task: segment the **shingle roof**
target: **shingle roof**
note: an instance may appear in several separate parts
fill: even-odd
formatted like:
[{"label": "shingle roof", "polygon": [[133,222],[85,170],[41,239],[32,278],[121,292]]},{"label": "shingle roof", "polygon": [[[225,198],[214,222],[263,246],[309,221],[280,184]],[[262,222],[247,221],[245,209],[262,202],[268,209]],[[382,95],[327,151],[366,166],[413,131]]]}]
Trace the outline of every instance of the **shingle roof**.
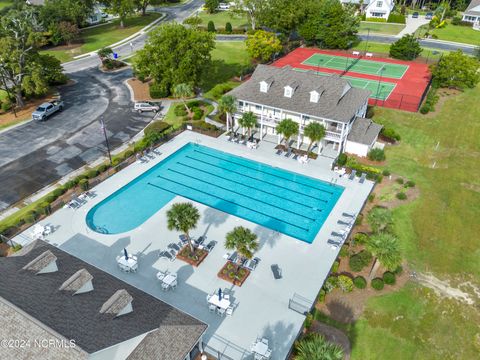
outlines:
[{"label": "shingle roof", "polygon": [[[68,339],[75,339],[77,346],[89,353],[109,347],[139,335],[148,333],[158,328],[168,332],[171,327],[182,326],[192,334],[203,333],[208,325],[178,310],[158,299],[81,260],[41,240],[37,240],[13,256],[0,258],[0,296],[43,324]],[[117,317],[100,313],[103,304],[122,288],[131,295],[133,312]],[[80,269],[84,269],[93,276],[93,291],[72,296],[70,292],[59,290],[60,286]],[[58,272],[36,275],[29,271],[21,270],[25,265],[46,251],[50,251],[57,259]],[[199,339],[187,337],[179,338],[185,347],[193,347]]]},{"label": "shingle roof", "polygon": [[80,269],[64,282],[59,288],[59,290],[76,292],[77,291],[81,289],[85,284],[93,279],[93,276],[85,269]]},{"label": "shingle roof", "polygon": [[[305,114],[316,117],[326,118],[343,122],[349,122],[367,101],[370,94],[368,90],[352,88],[348,81],[335,74],[328,76],[319,76],[310,71],[303,72],[294,70],[290,67],[279,68],[274,66],[258,65],[250,80],[227,93],[234,96],[239,100],[243,100]],[[317,89],[325,89],[318,103],[310,102],[310,92]],[[299,85],[290,99],[284,96],[284,87],[292,84]],[[260,92],[260,82],[269,78],[274,78],[267,93]]]},{"label": "shingle roof", "polygon": [[357,117],[354,122],[347,138],[348,141],[356,142],[362,144],[371,145],[378,136],[383,126],[375,123],[369,119]]},{"label": "shingle roof", "polygon": [[99,313],[105,314],[109,314],[115,316],[130,303],[133,299],[131,295],[124,289],[120,289],[115,292],[102,306]]},{"label": "shingle roof", "polygon": [[56,256],[50,251],[46,250],[48,251],[46,251],[42,253],[23,267],[23,270],[25,270],[37,272],[43,269],[52,262],[57,260]]},{"label": "shingle roof", "polygon": [[480,0],[472,0],[467,8],[464,13],[466,14],[469,13],[476,13],[474,14],[480,13],[480,9],[475,9],[473,8],[480,7]]}]

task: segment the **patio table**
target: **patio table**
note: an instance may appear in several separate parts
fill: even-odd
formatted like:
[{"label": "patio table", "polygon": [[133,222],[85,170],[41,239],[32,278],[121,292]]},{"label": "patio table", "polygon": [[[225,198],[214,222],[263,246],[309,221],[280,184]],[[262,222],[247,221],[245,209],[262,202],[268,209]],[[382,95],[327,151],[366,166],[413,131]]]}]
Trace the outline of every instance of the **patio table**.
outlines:
[{"label": "patio table", "polygon": [[269,349],[268,350],[268,345],[260,341],[257,341],[253,346],[251,350],[255,353],[262,356],[266,357]]},{"label": "patio table", "polygon": [[170,286],[177,280],[177,276],[174,274],[167,274],[163,280],[163,283],[169,286]]},{"label": "patio table", "polygon": [[117,263],[121,266],[125,268],[129,268],[130,269],[135,270],[139,267],[138,266],[137,260],[132,257],[130,257],[127,259],[126,260],[124,256],[121,256],[117,261]]},{"label": "patio table", "polygon": [[223,298],[220,300],[217,294],[213,294],[208,301],[209,303],[218,307],[226,310],[230,305],[230,300]]}]

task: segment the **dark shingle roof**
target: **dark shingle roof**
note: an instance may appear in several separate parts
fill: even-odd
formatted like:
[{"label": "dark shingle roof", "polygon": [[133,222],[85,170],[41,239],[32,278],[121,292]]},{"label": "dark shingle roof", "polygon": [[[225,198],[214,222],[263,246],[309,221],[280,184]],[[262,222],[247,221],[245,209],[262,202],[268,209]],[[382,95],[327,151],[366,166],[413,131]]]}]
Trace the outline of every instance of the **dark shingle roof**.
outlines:
[{"label": "dark shingle roof", "polygon": [[[350,83],[336,74],[329,76],[320,76],[311,71],[303,72],[294,70],[290,67],[279,68],[274,66],[258,65],[250,80],[227,93],[234,96],[239,100],[242,100],[301,113],[316,117],[321,117],[347,123],[355,116],[357,112],[368,100],[371,91],[351,87]],[[270,78],[274,78],[267,93],[261,92],[259,82]],[[321,95],[317,104],[310,101],[310,92],[319,89],[325,89]],[[284,97],[284,87],[293,84],[298,85],[291,98]]]},{"label": "dark shingle roof", "polygon": [[350,141],[368,145],[371,145],[378,136],[383,126],[375,123],[369,119],[357,117],[354,122],[352,126],[351,130],[347,138]]},{"label": "dark shingle roof", "polygon": [[59,290],[75,292],[81,289],[85,284],[93,279],[93,276],[85,269],[80,269],[69,278],[60,286]]},{"label": "dark shingle roof", "polygon": [[[89,353],[109,347],[134,337],[158,329],[168,332],[171,327],[175,328],[181,326],[189,330],[191,334],[203,333],[208,325],[178,310],[158,299],[79,259],[41,240],[37,240],[13,256],[0,258],[0,296],[67,339],[75,339],[77,346]],[[121,288],[131,296],[133,311],[127,314],[115,317],[110,314],[100,314],[100,308]],[[92,277],[93,291],[72,296],[71,292],[58,290],[64,282],[81,269],[85,269]],[[56,258],[58,271],[44,274],[36,274],[21,268],[46,251],[50,251]],[[183,347],[193,347],[199,339],[187,336],[179,338]]]}]

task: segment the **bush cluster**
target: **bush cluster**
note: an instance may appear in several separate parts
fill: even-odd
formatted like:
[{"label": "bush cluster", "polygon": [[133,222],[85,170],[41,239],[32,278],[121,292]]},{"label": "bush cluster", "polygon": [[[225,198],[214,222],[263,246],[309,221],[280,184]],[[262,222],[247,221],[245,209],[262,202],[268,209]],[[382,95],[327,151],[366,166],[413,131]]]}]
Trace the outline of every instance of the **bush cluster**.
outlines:
[{"label": "bush cluster", "polygon": [[358,276],[354,278],[353,281],[354,286],[359,289],[363,289],[366,288],[367,284],[367,282],[365,278],[361,276]]},{"label": "bush cluster", "polygon": [[332,276],[332,275],[328,277],[323,286],[325,293],[328,293],[334,290],[338,285],[338,279],[336,276]]},{"label": "bush cluster", "polygon": [[371,282],[371,287],[376,290],[382,290],[384,287],[384,282],[382,278],[373,278]]},{"label": "bush cluster", "polygon": [[388,285],[394,285],[396,281],[396,277],[394,273],[393,272],[386,271],[383,275],[383,282]]},{"label": "bush cluster", "polygon": [[220,83],[222,84],[215,85],[209,92],[210,97],[211,97],[216,100],[220,99],[223,95],[234,88],[234,86],[232,84],[228,83]]},{"label": "bush cluster", "polygon": [[406,188],[415,187],[415,182],[410,180],[408,181],[404,184],[405,189]]},{"label": "bush cluster", "polygon": [[368,241],[369,237],[370,236],[364,233],[356,233],[353,238],[354,243],[359,244],[364,244]]},{"label": "bush cluster", "polygon": [[193,114],[192,119],[195,120],[199,120],[203,117],[204,111],[198,107],[195,107],[193,108],[192,109]]},{"label": "bush cluster", "polygon": [[154,83],[149,85],[149,93],[151,98],[156,99],[163,98],[169,96],[170,92],[170,91],[169,87],[165,84],[161,83]]},{"label": "bush cluster", "polygon": [[421,106],[420,111],[422,114],[426,114],[431,111],[435,111],[435,106],[439,99],[439,97],[437,94],[437,88],[433,86],[432,86],[429,91],[425,99],[425,103]]},{"label": "bush cluster", "polygon": [[345,153],[342,153],[338,156],[337,161],[337,165],[340,166],[344,166],[347,162],[348,157],[347,156]]},{"label": "bush cluster", "polygon": [[405,200],[407,199],[407,195],[403,192],[399,192],[396,194],[396,198],[400,200]]},{"label": "bush cluster", "polygon": [[7,98],[5,98],[1,103],[0,107],[2,112],[6,113],[7,112],[12,109],[12,102]]},{"label": "bush cluster", "polygon": [[388,139],[394,142],[396,141],[400,141],[401,140],[401,136],[392,128],[384,126],[381,131],[380,133],[383,137]]},{"label": "bush cluster", "polygon": [[187,114],[187,110],[186,110],[184,105],[183,104],[179,104],[175,106],[174,110],[174,114],[177,116],[186,116]]},{"label": "bush cluster", "polygon": [[370,160],[375,161],[384,161],[386,158],[384,150],[379,148],[374,148],[369,151],[368,155],[367,155]]},{"label": "bush cluster", "polygon": [[[167,123],[163,121],[155,121],[150,124],[144,129],[144,133],[147,137],[148,136],[152,134],[161,134],[171,126]],[[130,156],[132,155],[131,153]]]},{"label": "bush cluster", "polygon": [[192,126],[195,128],[206,131],[218,131],[218,128],[214,125],[208,123],[204,121],[200,121],[200,122],[193,123]]},{"label": "bush cluster", "polygon": [[385,169],[382,171],[382,175],[385,176],[390,176],[391,174],[391,172],[389,170]]},{"label": "bush cluster", "polygon": [[349,292],[353,291],[353,287],[354,287],[353,281],[349,276],[343,275],[339,275],[338,278],[338,287],[344,292]]},{"label": "bush cluster", "polygon": [[406,24],[406,20],[405,15],[396,13],[390,13],[389,18],[388,16],[387,22],[392,23]]},{"label": "bush cluster", "polygon": [[458,16],[454,16],[452,19],[451,24],[454,25],[459,26],[463,26],[472,27],[472,23],[470,22],[464,21],[463,22],[462,17]]},{"label": "bush cluster", "polygon": [[404,179],[402,178],[398,178],[394,181],[399,184],[404,184]]},{"label": "bush cluster", "polygon": [[366,250],[363,250],[358,253],[351,256],[349,260],[349,266],[352,271],[357,272],[361,271],[371,262],[372,258],[372,254]]},{"label": "bush cluster", "polygon": [[340,265],[340,263],[337,259],[332,265],[330,272],[331,273],[337,273]]}]

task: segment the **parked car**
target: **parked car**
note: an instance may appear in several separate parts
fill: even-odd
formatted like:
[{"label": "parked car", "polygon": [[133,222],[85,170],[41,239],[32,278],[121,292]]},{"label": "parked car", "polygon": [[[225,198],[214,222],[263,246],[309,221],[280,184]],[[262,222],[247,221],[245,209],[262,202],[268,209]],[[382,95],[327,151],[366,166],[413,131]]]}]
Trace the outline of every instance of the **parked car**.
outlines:
[{"label": "parked car", "polygon": [[418,12],[414,12],[412,15],[412,18],[418,18],[419,17],[419,13]]},{"label": "parked car", "polygon": [[218,10],[225,11],[230,9],[230,5],[226,3],[219,3]]},{"label": "parked car", "polygon": [[159,111],[160,110],[160,106],[157,104],[150,102],[147,101],[143,102],[136,102],[134,105],[134,110],[135,110],[140,113],[145,112],[153,112],[155,113]]},{"label": "parked car", "polygon": [[44,121],[51,115],[58,111],[62,111],[64,106],[63,102],[55,100],[56,101],[46,102],[41,104],[32,114],[32,119],[35,120],[40,121]]},{"label": "parked car", "polygon": [[432,12],[428,12],[427,14],[426,12],[425,19],[427,20],[431,20],[433,18],[433,14]]}]

